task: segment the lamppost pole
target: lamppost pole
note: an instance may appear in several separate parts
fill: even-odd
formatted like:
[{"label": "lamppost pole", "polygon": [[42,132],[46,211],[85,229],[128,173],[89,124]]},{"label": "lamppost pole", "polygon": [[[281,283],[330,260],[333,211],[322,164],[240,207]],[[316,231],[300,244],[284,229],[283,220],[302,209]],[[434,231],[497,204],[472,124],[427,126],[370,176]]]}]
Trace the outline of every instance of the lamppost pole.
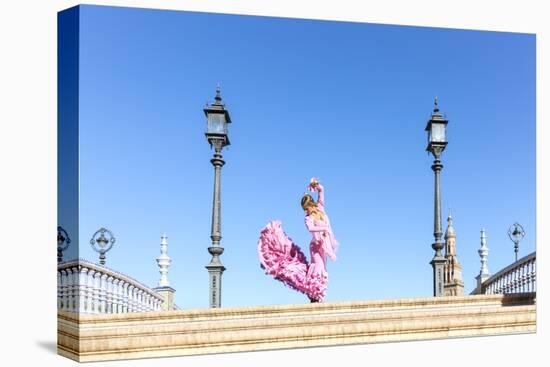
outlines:
[{"label": "lamppost pole", "polygon": [[212,246],[220,247],[221,233],[221,169],[225,163],[221,154],[222,146],[220,141],[215,141],[213,144],[215,151],[212,159],[210,160],[214,168],[214,185],[213,194],[212,213],[211,234]]},{"label": "lamppost pole", "polygon": [[434,257],[430,263],[433,269],[433,292],[434,296],[444,296],[444,278],[443,280],[444,267],[446,260],[442,253],[444,245],[442,241],[441,209],[440,177],[441,170],[444,168],[440,160],[441,152],[434,152],[434,162],[431,168],[434,172],[435,179],[434,186],[434,242],[431,247],[436,251]]},{"label": "lamppost pole", "polygon": [[431,167],[434,173],[434,243],[432,243],[432,248],[435,252],[434,256],[430,263],[433,270],[433,296],[444,296],[444,268],[446,260],[441,251],[444,246],[442,239],[441,210],[441,195],[440,174],[443,168],[441,161],[441,155],[447,145],[446,134],[446,126],[448,122],[439,111],[438,102],[436,97],[434,104],[434,109],[425,129],[428,134],[428,145],[426,150],[433,154],[434,161]]},{"label": "lamppost pole", "polygon": [[206,267],[209,273],[209,302],[211,308],[217,308],[221,307],[221,285],[222,275],[226,268],[221,262],[220,255],[224,252],[224,248],[220,245],[221,237],[221,167],[226,163],[222,158],[221,151],[222,147],[219,141],[212,142],[215,152],[211,162],[214,167],[214,186],[213,193],[212,214],[211,233],[210,237],[212,242],[210,247],[208,247],[208,251],[212,256],[210,263]]},{"label": "lamppost pole", "polygon": [[221,154],[223,147],[230,144],[227,132],[227,124],[231,122],[229,113],[222,101],[219,86],[217,87],[214,103],[205,107],[204,112],[207,118],[207,128],[206,137],[211,146],[214,150],[213,158],[210,160],[214,168],[214,183],[212,208],[211,237],[211,245],[207,250],[212,256],[210,263],[206,267],[209,274],[209,303],[211,308],[217,308],[221,307],[221,285],[222,275],[226,268],[221,262],[220,257],[224,250],[220,243],[222,237],[221,234],[221,169],[225,163]]},{"label": "lamppost pole", "polygon": [[434,245],[437,244],[442,246],[434,246],[434,250],[436,250],[436,255],[441,255],[441,251],[443,247],[442,236],[441,211],[441,204],[440,181],[440,174],[443,168],[440,158],[441,154],[440,152],[435,152],[434,155],[435,157],[433,165],[431,167],[434,173],[434,236],[435,241]]}]

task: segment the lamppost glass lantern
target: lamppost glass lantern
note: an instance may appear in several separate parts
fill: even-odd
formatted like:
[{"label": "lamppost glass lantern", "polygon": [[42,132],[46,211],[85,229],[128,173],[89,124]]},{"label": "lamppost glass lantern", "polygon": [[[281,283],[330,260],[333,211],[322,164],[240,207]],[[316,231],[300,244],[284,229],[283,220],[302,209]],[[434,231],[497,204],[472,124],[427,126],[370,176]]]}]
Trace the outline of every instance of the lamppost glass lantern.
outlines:
[{"label": "lamppost glass lantern", "polygon": [[222,134],[227,135],[227,125],[226,120],[224,114],[215,113],[209,112],[211,113],[207,113],[207,122],[208,120],[207,133],[210,134]]},{"label": "lamppost glass lantern", "polygon": [[207,105],[204,109],[205,116],[207,117],[207,128],[206,137],[209,143],[217,148],[221,148],[230,144],[228,136],[228,125],[231,121],[228,110],[225,109],[225,105],[222,103],[222,99],[220,93],[220,87],[218,86],[216,90],[216,94],[214,103]]},{"label": "lamppost glass lantern", "polygon": [[446,129],[448,122],[439,111],[437,97],[434,103],[434,109],[431,117],[426,126],[425,131],[427,132],[428,142],[426,150],[434,154],[435,155],[439,155],[445,148],[447,144]]}]

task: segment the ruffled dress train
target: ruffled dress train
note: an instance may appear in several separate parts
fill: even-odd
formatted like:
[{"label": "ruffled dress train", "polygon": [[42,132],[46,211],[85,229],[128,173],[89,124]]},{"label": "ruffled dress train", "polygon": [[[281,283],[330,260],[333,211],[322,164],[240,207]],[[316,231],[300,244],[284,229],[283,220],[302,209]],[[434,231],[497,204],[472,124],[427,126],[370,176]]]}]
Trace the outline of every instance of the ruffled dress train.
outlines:
[{"label": "ruffled dress train", "polygon": [[323,251],[323,242],[312,238],[310,245],[311,262],[310,264],[302,251],[283,230],[280,221],[271,221],[260,231],[260,238],[258,242],[258,251],[261,267],[269,275],[280,281],[288,287],[307,295],[311,301],[322,302],[326,294],[328,279],[328,275],[325,264],[326,256]]}]

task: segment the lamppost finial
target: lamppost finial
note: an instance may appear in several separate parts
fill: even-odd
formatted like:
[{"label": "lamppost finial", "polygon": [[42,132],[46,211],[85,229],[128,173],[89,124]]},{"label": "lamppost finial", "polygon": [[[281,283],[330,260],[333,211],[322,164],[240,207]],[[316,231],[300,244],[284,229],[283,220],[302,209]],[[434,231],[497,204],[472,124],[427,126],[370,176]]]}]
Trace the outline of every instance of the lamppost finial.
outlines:
[{"label": "lamppost finial", "polygon": [[221,103],[222,99],[221,94],[221,89],[219,81],[217,84],[216,91],[215,101],[214,104],[219,105],[223,104]]},{"label": "lamppost finial", "polygon": [[439,110],[440,112],[438,104],[438,98],[437,95],[434,99],[434,105],[433,114],[435,115],[439,115]]}]

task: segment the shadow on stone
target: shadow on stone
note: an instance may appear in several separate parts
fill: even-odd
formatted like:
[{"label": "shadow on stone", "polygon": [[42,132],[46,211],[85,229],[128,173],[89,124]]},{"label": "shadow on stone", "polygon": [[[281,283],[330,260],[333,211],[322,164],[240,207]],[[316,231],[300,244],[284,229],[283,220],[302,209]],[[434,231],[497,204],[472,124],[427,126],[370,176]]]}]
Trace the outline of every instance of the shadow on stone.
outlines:
[{"label": "shadow on stone", "polygon": [[40,347],[52,353],[57,354],[57,343],[53,341],[37,341],[36,344]]}]

